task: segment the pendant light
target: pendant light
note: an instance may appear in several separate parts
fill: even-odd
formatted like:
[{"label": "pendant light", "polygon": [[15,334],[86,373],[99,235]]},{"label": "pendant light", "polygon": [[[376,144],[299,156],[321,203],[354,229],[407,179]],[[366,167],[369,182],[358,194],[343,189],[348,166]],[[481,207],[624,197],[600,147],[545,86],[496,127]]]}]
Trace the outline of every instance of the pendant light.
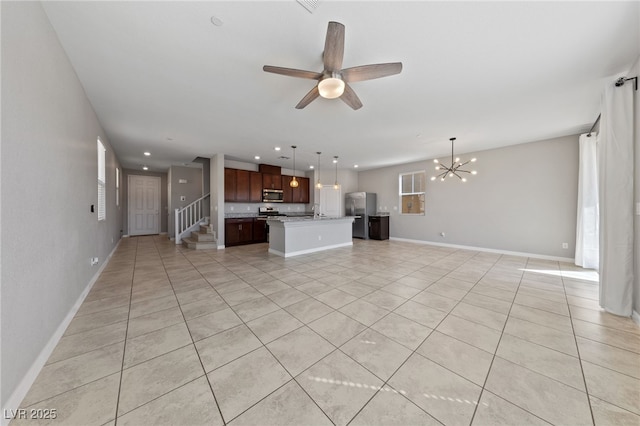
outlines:
[{"label": "pendant light", "polygon": [[291,181],[290,182],[290,187],[295,188],[299,187],[299,183],[296,178],[295,173],[295,151],[297,147],[295,146],[291,146],[291,147],[293,150],[293,177]]},{"label": "pendant light", "polygon": [[335,178],[334,189],[339,189],[338,178],[338,156],[334,156],[334,160],[333,161],[335,165]]},{"label": "pendant light", "polygon": [[324,186],[321,184],[320,177],[320,158],[321,152],[317,152],[318,157],[318,161],[317,172],[318,177],[316,185],[316,188],[320,189]]},{"label": "pendant light", "polygon": [[442,164],[436,159],[432,160],[437,164],[435,168],[439,174],[431,177],[431,181],[435,181],[439,177],[440,181],[444,181],[446,177],[458,177],[462,182],[466,182],[467,178],[460,175],[459,173],[465,173],[475,175],[478,173],[474,170],[471,171],[460,169],[464,166],[470,162],[476,162],[476,158],[473,158],[464,162],[460,162],[460,158],[456,157],[454,160],[454,141],[457,139],[454,137],[450,138],[451,144],[451,166],[446,166]]}]

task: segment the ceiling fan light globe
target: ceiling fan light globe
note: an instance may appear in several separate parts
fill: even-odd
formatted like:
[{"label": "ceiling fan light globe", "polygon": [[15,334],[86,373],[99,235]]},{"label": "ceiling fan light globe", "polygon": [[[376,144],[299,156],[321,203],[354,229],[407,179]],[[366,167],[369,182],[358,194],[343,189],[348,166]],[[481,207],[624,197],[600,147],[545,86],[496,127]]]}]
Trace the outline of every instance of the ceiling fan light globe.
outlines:
[{"label": "ceiling fan light globe", "polygon": [[321,97],[328,99],[334,99],[340,97],[344,93],[345,85],[344,81],[342,79],[333,77],[329,77],[322,80],[318,83],[318,90]]}]

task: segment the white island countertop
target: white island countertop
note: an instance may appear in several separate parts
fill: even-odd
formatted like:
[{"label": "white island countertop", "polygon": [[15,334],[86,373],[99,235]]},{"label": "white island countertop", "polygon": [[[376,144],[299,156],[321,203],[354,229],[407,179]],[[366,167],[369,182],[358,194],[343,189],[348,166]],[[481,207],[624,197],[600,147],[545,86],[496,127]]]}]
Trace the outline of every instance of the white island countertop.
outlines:
[{"label": "white island countertop", "polygon": [[269,229],[269,252],[280,256],[288,257],[352,245],[352,223],[355,217],[348,216],[344,217],[289,217],[268,219]]}]

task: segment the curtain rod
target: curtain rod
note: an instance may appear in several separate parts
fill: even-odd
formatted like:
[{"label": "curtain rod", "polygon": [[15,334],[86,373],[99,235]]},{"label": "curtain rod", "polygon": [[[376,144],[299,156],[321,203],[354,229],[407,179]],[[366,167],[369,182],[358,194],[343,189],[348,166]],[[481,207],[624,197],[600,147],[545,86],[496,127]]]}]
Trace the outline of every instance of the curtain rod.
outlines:
[{"label": "curtain rod", "polygon": [[[634,88],[637,92],[638,88],[638,78],[637,76],[635,77],[628,78],[620,77],[620,78],[616,80],[615,85],[617,87],[623,86],[626,80],[627,81],[634,80]],[[587,137],[591,137],[591,134],[596,126],[599,122],[601,118],[601,114],[599,114],[597,118],[587,134]]]}]

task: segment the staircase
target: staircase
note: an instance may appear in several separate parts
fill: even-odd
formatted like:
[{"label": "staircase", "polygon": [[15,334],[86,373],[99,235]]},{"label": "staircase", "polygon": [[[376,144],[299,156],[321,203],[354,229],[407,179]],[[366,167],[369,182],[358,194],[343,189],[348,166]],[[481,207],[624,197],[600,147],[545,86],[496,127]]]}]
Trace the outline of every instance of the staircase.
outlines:
[{"label": "staircase", "polygon": [[215,236],[211,224],[205,225],[200,225],[198,232],[191,232],[191,236],[181,239],[183,246],[189,249],[217,249],[217,244]]},{"label": "staircase", "polygon": [[203,201],[211,195],[207,194],[181,209],[175,209],[174,222],[175,231],[174,235],[176,245],[181,244],[181,243],[185,236],[193,234],[195,230],[199,228],[203,225],[209,224],[208,218],[203,210]]}]

